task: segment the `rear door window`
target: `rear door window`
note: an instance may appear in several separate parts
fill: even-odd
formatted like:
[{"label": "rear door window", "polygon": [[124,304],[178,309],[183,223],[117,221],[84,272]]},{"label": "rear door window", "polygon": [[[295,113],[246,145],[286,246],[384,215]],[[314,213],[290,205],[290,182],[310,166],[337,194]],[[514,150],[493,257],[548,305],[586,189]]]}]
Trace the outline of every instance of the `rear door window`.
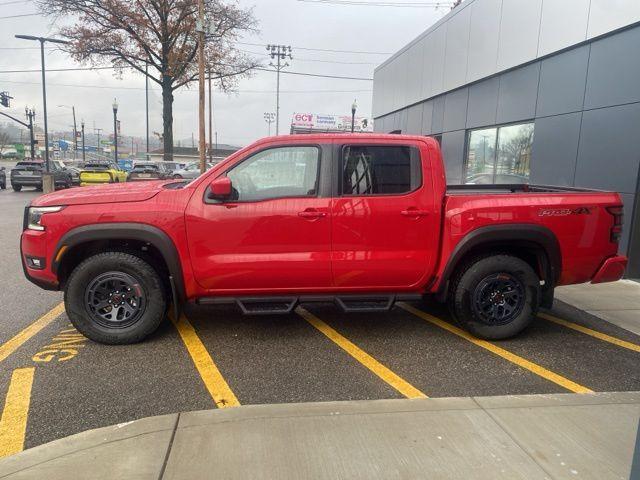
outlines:
[{"label": "rear door window", "polygon": [[405,146],[369,146],[355,145],[353,146],[345,146],[342,151],[342,166],[341,195],[394,195],[408,193],[418,188],[422,182],[419,152],[415,149]]}]

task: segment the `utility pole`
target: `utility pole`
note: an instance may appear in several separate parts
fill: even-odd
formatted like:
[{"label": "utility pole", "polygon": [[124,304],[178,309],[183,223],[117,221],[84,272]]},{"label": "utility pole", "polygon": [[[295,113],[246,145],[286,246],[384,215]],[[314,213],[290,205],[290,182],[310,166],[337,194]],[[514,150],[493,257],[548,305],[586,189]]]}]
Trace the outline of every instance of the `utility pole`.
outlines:
[{"label": "utility pole", "polygon": [[[196,31],[198,35],[198,80],[199,106],[198,110],[199,130],[199,154],[200,170],[202,174],[206,171],[206,149],[205,126],[205,47],[205,11],[204,0],[198,0],[198,18],[196,26]],[[214,19],[208,19],[211,21]]]},{"label": "utility pole", "polygon": [[355,115],[357,107],[357,104],[355,98],[351,108],[352,117],[351,115],[351,133],[354,133],[354,129]]},{"label": "utility pole", "polygon": [[94,126],[94,133],[97,133],[97,141],[96,154],[99,154],[100,152],[100,136],[103,129],[101,128],[95,128]]},{"label": "utility pole", "polygon": [[279,135],[279,117],[280,103],[279,99],[280,91],[280,73],[282,69],[289,66],[289,62],[282,63],[281,61],[287,58],[292,59],[291,51],[292,52],[291,46],[277,45],[267,45],[266,49],[269,53],[272,59],[276,59],[276,63],[270,62],[271,67],[275,68],[277,75],[276,102],[276,135]]},{"label": "utility pole", "polygon": [[82,155],[83,165],[86,160],[86,156],[85,139],[85,127],[84,120],[82,120],[81,123],[82,144]]},{"label": "utility pole", "polygon": [[209,67],[208,74],[208,99],[209,133],[208,131],[209,137],[209,161],[211,164],[213,160],[212,135],[212,129],[213,125],[212,116],[212,85],[211,70]]},{"label": "utility pole", "polygon": [[116,165],[118,162],[118,131],[117,126],[118,120],[117,122],[118,103],[114,97],[114,101],[112,105],[113,112],[114,130],[114,158]]},{"label": "utility pole", "polygon": [[268,136],[272,135],[271,134],[271,125],[275,120],[276,115],[272,112],[265,112],[264,115],[264,119],[265,121],[268,125]]},{"label": "utility pole", "polygon": [[31,146],[31,157],[33,161],[35,157],[34,152],[34,145],[33,122],[32,118],[35,116],[35,112],[33,110],[29,111],[28,108],[25,108],[25,112],[30,121],[28,124],[6,113],[0,111],[0,115],[5,116],[27,128],[30,130]]},{"label": "utility pole", "polygon": [[36,114],[34,108],[31,109],[25,108],[25,113],[29,121],[30,141],[30,146],[31,160],[34,161],[35,159],[35,143],[33,125],[33,120]]},{"label": "utility pole", "polygon": [[[145,91],[146,113],[146,153],[149,153],[149,88],[148,67],[148,63],[145,66]],[[148,161],[148,156],[147,159]]]}]

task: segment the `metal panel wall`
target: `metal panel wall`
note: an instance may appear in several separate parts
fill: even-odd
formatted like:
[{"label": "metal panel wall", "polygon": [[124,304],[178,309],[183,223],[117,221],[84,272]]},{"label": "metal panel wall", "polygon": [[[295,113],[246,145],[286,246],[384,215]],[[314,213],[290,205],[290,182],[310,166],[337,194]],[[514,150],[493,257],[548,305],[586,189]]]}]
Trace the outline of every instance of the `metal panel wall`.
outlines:
[{"label": "metal panel wall", "polygon": [[448,184],[457,184],[462,183],[463,173],[463,160],[466,134],[465,130],[443,133],[441,146],[442,150],[442,154],[445,161],[446,178]]},{"label": "metal panel wall", "polygon": [[478,0],[470,6],[471,14],[467,68],[467,83],[483,78],[492,74],[496,71],[497,65],[497,58],[502,0]]},{"label": "metal panel wall", "polygon": [[499,77],[495,77],[474,84],[469,87],[469,92],[466,127],[469,128],[475,128],[483,126],[492,125],[496,123],[496,117],[498,97],[500,81]]},{"label": "metal panel wall", "polygon": [[543,56],[581,42],[586,39],[587,28],[589,13],[590,0],[544,0],[542,7],[542,11],[539,42],[538,49],[538,56]]},{"label": "metal panel wall", "polygon": [[574,180],[582,116],[581,112],[535,119],[535,124],[531,163],[531,182],[540,184],[570,186],[574,184]]},{"label": "metal panel wall", "polygon": [[425,60],[424,50],[426,41],[422,40],[411,46],[407,52],[408,61],[407,76],[407,83],[406,104],[412,104],[422,100],[423,67]]},{"label": "metal panel wall", "polygon": [[587,37],[592,38],[636,22],[640,21],[640,1],[636,0],[591,0]]},{"label": "metal panel wall", "polygon": [[374,118],[410,104],[436,96],[469,83],[553,53],[582,41],[640,22],[640,0],[467,0],[374,71]]},{"label": "metal panel wall", "polygon": [[524,120],[533,118],[535,114],[540,66],[539,62],[528,65],[506,73],[500,76],[500,82],[497,113],[497,123],[506,123]]},{"label": "metal panel wall", "polygon": [[543,60],[541,66],[536,115],[544,116],[581,111],[583,106],[590,46],[586,45],[568,51]]},{"label": "metal panel wall", "polygon": [[[430,90],[425,98],[435,95],[443,91],[444,65],[445,56],[446,34],[447,24],[444,24],[430,34],[425,50],[426,63],[429,64],[425,74],[429,77],[429,82]],[[424,72],[422,77],[425,78]]]},{"label": "metal panel wall", "polygon": [[640,28],[634,28],[615,35],[592,42],[591,47],[585,101],[585,108],[595,108],[633,102],[640,101]]},{"label": "metal panel wall", "polygon": [[575,181],[575,186],[593,187],[627,193],[635,193],[640,157],[640,103],[627,105],[584,111]]},{"label": "metal panel wall", "polygon": [[462,88],[449,93],[445,95],[445,105],[443,123],[443,131],[450,131],[464,129],[466,125],[468,94],[468,88]]},{"label": "metal panel wall", "polygon": [[471,8],[464,8],[457,15],[453,16],[447,25],[444,71],[444,90],[450,90],[465,84],[466,80],[471,12]]},{"label": "metal panel wall", "polygon": [[504,70],[536,58],[537,54],[542,2],[542,0],[503,0],[497,66],[498,70]]}]

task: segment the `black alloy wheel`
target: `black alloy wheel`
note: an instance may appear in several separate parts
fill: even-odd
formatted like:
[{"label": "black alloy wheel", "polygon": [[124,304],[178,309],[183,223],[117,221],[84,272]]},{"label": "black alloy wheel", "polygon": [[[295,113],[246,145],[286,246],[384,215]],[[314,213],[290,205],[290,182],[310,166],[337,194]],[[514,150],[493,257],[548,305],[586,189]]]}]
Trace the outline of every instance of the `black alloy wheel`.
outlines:
[{"label": "black alloy wheel", "polygon": [[484,278],[476,287],[473,296],[473,307],[478,318],[485,323],[489,325],[504,325],[509,323],[521,313],[525,303],[525,288],[521,281],[516,277],[510,274],[502,272],[490,275]]},{"label": "black alloy wheel", "polygon": [[126,328],[136,323],[143,316],[147,303],[147,296],[140,282],[130,275],[124,272],[110,271],[102,274],[91,281],[85,291],[85,309],[93,321],[106,328]]}]

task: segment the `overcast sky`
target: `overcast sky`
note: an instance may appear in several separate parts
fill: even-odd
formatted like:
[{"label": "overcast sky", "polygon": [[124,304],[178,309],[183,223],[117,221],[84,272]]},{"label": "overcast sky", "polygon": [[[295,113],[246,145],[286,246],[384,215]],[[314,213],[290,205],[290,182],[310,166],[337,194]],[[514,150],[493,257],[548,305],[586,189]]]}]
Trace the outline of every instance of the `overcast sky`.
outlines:
[{"label": "overcast sky", "polygon": [[[294,58],[289,69],[294,71],[371,78],[375,67],[390,55],[331,53],[303,50],[309,48],[378,52],[395,52],[443,16],[448,9],[351,6],[310,3],[294,0],[240,0],[242,7],[253,7],[259,30],[257,34],[245,37],[244,42],[257,44],[278,43],[292,46]],[[123,135],[144,136],[144,76],[132,73],[118,80],[108,71],[53,72],[47,73],[48,114],[50,130],[67,129],[72,124],[71,111],[57,105],[75,105],[78,122],[84,118],[87,133],[95,127],[112,131],[111,103],[117,96]],[[214,93],[214,126],[220,143],[243,145],[268,134],[263,112],[275,112],[276,73],[256,72],[251,78],[241,81],[235,94]],[[358,101],[358,115],[371,116],[372,82],[304,77],[282,74],[281,79],[281,102],[280,133],[288,133],[292,112],[304,112],[348,115],[354,98]],[[53,36],[57,25],[39,15],[0,20],[0,70],[40,69],[38,43],[15,39],[14,34]],[[22,116],[26,105],[35,106],[38,115],[36,121],[41,124],[42,101],[40,77],[38,73],[0,73],[0,90],[9,91],[14,98],[11,108],[2,111]],[[191,88],[184,88],[176,92],[174,108],[174,140],[191,138],[192,133],[197,136],[197,91],[195,83]],[[150,131],[162,131],[160,87],[152,83],[150,98]],[[19,1],[0,0],[0,17],[36,12],[36,7],[31,0]],[[61,52],[49,49],[46,56],[47,68],[61,68],[79,66]],[[241,45],[242,50],[253,52],[267,64],[265,47]]]}]

